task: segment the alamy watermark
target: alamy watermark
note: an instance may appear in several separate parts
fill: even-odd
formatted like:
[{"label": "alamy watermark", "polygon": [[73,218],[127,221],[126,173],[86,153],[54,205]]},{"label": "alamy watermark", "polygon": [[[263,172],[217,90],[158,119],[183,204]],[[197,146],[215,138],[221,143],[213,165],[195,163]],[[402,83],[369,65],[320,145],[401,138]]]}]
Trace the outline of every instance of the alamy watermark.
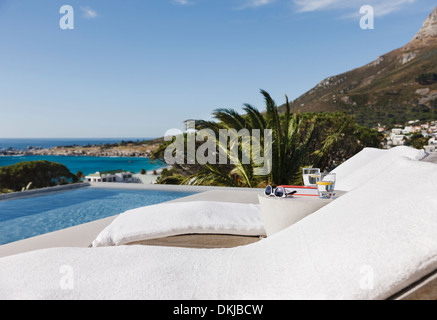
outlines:
[{"label": "alamy watermark", "polygon": [[361,266],[360,271],[361,276],[359,281],[359,285],[362,290],[366,290],[371,291],[369,290],[374,290],[375,284],[375,273],[374,268],[370,265],[365,265]]},{"label": "alamy watermark", "polygon": [[362,16],[360,20],[360,28],[363,30],[372,30],[375,28],[374,25],[374,17],[375,15],[373,6],[369,5],[365,5],[360,8],[360,13]]},{"label": "alamy watermark", "polygon": [[62,30],[73,30],[74,28],[74,10],[72,6],[70,5],[63,5],[60,9],[59,13],[63,15],[59,21],[59,25]]},{"label": "alamy watermark", "polygon": [[[258,176],[262,176],[270,174],[272,170],[272,138],[273,134],[271,129],[262,130],[258,129],[249,130],[245,129],[238,131],[234,129],[220,129],[217,133],[210,129],[195,130],[195,121],[187,121],[186,137],[180,129],[173,129],[166,132],[164,139],[168,142],[173,142],[165,149],[164,158],[166,163],[170,165],[177,164],[183,165],[186,164],[199,164],[203,165],[208,164],[214,165],[219,164],[254,165],[254,175]],[[196,148],[196,142],[204,142],[201,145]]]},{"label": "alamy watermark", "polygon": [[62,290],[74,290],[75,283],[74,278],[74,270],[72,266],[68,265],[63,265],[62,267],[61,265],[59,272],[63,275],[60,280],[59,285]]}]

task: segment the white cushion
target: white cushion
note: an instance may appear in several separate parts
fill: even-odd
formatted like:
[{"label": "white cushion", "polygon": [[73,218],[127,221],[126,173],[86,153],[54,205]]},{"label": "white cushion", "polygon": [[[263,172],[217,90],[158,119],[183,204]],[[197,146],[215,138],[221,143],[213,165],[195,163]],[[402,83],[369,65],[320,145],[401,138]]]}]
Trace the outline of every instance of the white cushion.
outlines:
[{"label": "white cushion", "polygon": [[93,243],[93,247],[120,245],[139,241],[186,234],[224,234],[254,236],[264,235],[265,231],[261,215],[260,206],[255,204],[247,204],[204,201],[195,201],[191,202],[164,203],[131,210],[121,214],[106,228],[101,232]]}]

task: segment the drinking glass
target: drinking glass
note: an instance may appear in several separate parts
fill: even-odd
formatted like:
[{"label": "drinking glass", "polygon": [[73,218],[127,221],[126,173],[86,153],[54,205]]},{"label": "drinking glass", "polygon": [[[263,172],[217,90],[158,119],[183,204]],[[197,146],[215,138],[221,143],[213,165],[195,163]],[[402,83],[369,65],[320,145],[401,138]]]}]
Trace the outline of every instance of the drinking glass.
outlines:
[{"label": "drinking glass", "polygon": [[318,168],[304,168],[303,171],[303,177],[304,185],[306,186],[310,186],[314,187],[317,186],[316,183],[319,177],[320,173],[320,169]]},{"label": "drinking glass", "polygon": [[319,198],[324,199],[330,199],[336,194],[334,194],[336,178],[336,174],[334,173],[321,173],[319,181],[316,182],[318,190]]}]

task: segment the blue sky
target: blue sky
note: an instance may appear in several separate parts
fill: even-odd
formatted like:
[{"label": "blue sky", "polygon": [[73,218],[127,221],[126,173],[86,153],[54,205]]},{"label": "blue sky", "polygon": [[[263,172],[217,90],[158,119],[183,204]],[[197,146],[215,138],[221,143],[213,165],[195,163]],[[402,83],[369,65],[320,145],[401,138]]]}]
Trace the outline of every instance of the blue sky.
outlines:
[{"label": "blue sky", "polygon": [[[90,1],[64,0],[0,0],[0,138],[23,137],[159,137],[172,128],[181,128],[184,119],[209,119],[213,109],[224,107],[240,110],[244,103],[250,103],[263,110],[263,100],[258,90],[263,89],[269,92],[279,104],[283,102],[285,93],[293,100],[313,87],[323,79],[369,63],[380,55],[402,46],[411,40],[435,5],[435,0],[214,0],[94,0]],[[361,30],[359,8],[365,4],[373,5],[376,13],[374,30]],[[59,12],[62,5],[71,5],[74,9],[74,30],[62,30],[58,24],[62,16]]]}]

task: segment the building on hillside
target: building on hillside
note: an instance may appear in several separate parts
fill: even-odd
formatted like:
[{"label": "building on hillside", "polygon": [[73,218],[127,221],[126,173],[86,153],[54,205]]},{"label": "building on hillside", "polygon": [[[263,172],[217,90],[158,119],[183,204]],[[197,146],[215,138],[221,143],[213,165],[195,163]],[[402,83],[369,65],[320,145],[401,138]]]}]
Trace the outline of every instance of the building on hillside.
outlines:
[{"label": "building on hillside", "polygon": [[392,140],[392,145],[395,146],[403,146],[405,143],[405,135],[393,135]]},{"label": "building on hillside", "polygon": [[135,182],[135,180],[132,172],[127,172],[123,170],[112,170],[114,171],[97,172],[93,174],[88,175],[85,177],[85,181],[90,182],[100,182],[104,183],[107,182],[128,183]]},{"label": "building on hillside", "polygon": [[424,146],[425,151],[428,153],[430,153],[437,152],[437,138],[431,138],[428,142],[428,146]]}]

